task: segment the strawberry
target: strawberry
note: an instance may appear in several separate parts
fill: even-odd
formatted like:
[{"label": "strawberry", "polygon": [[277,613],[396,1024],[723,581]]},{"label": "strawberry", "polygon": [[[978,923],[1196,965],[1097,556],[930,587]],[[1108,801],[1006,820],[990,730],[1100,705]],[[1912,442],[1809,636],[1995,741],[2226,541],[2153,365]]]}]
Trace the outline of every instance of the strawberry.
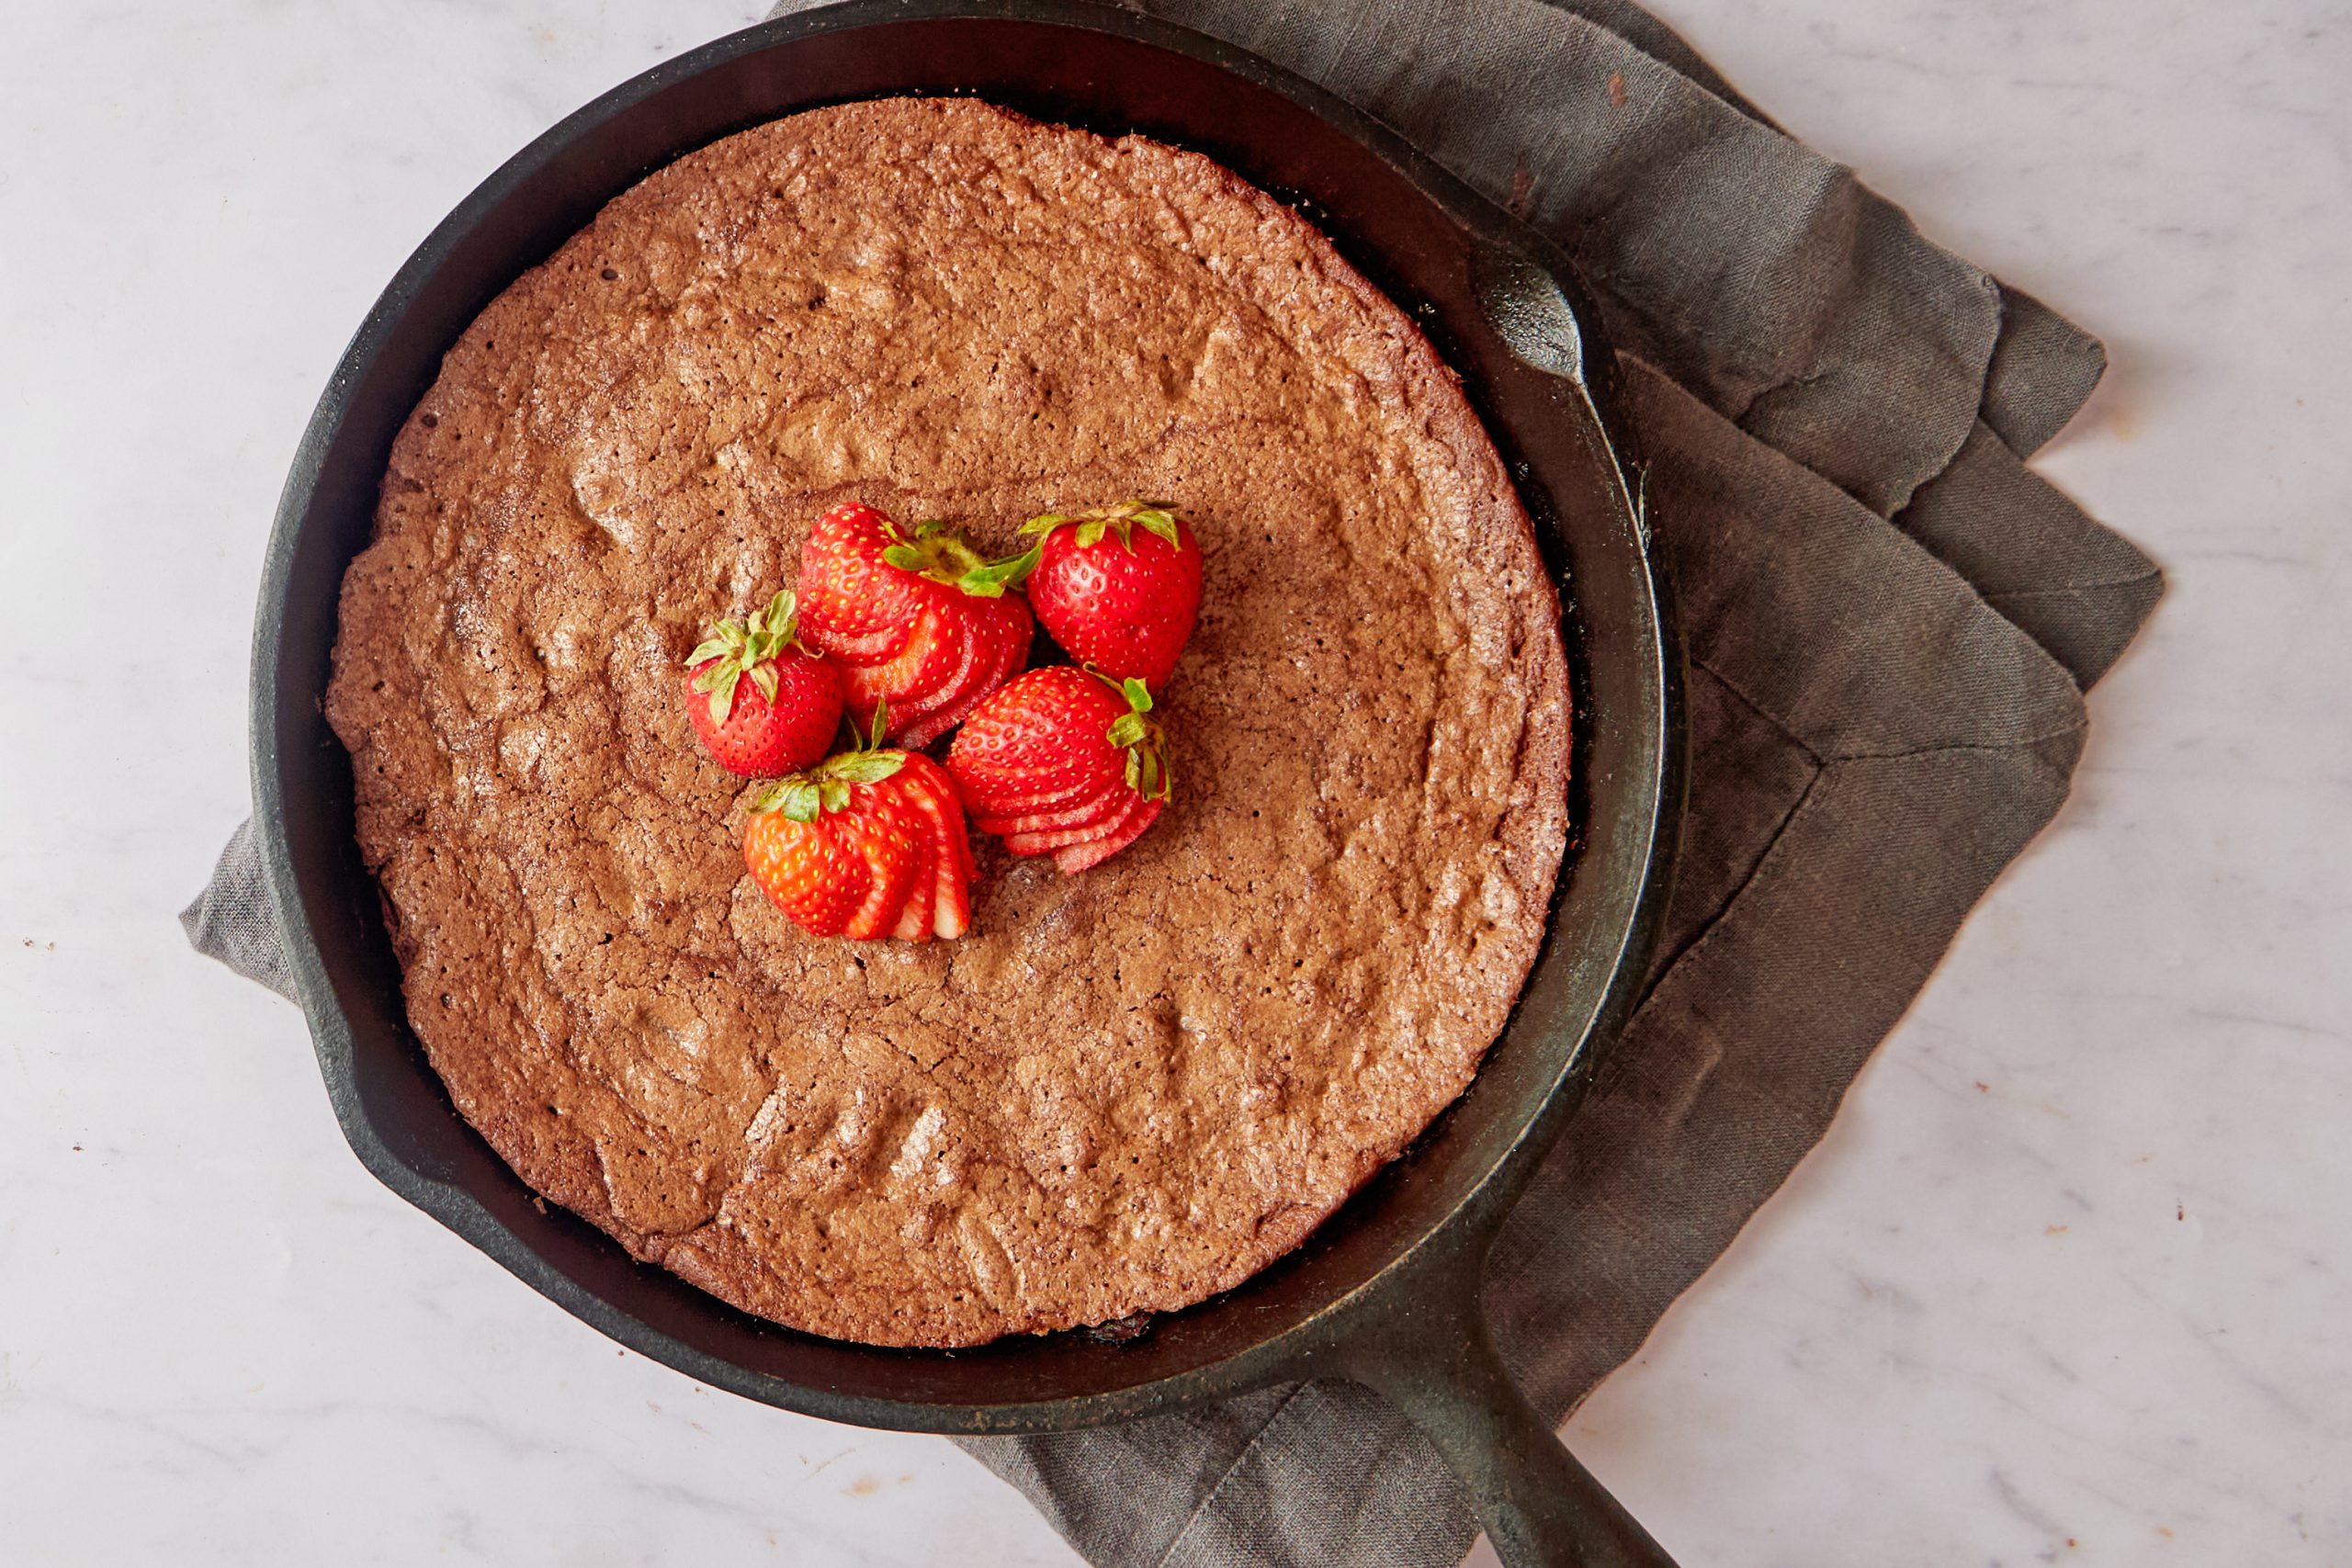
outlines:
[{"label": "strawberry", "polygon": [[1047,513],[1030,520],[1022,532],[1043,536],[1010,570],[1013,581],[1023,582],[1038,619],[1073,659],[1117,680],[1136,678],[1157,692],[1170,678],[1194,625],[1202,598],[1202,554],[1191,530],[1167,503],[1134,501],[1069,513]]},{"label": "strawberry", "polygon": [[925,756],[880,747],[876,739],[770,785],[754,799],[744,839],[745,865],[776,907],[811,933],[869,940],[888,936],[921,942],[967,931],[973,863],[958,792],[944,769]]},{"label": "strawberry", "polygon": [[850,502],[827,513],[803,546],[800,581],[807,604],[803,617],[811,644],[843,662],[847,707],[862,729],[885,707],[893,716],[888,738],[919,748],[954,727],[978,700],[1026,663],[1034,624],[1026,600],[1012,592],[1014,562],[988,563],[942,522],[921,522],[910,537],[878,510]]},{"label": "strawberry", "polygon": [[1017,854],[1053,854],[1065,872],[1082,870],[1124,848],[1156,819],[1170,794],[1162,735],[1148,716],[1153,705],[1149,691],[1139,677],[1118,682],[1066,664],[1030,671],[983,699],[969,716],[948,750],[947,767],[977,818]]},{"label": "strawberry", "polygon": [[777,777],[803,768],[823,758],[838,728],[844,702],[842,676],[836,667],[815,657],[796,642],[795,594],[786,590],[742,622],[725,620],[709,628],[706,640],[687,656],[686,699],[689,720],[708,753],[729,772],[754,778]]}]

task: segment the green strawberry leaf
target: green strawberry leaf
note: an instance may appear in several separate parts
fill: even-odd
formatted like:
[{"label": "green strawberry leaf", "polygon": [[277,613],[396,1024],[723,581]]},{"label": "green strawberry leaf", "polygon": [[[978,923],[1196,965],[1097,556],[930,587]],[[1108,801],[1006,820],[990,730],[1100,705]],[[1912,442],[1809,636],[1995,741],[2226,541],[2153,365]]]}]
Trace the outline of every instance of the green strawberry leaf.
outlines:
[{"label": "green strawberry leaf", "polygon": [[1050,513],[1033,517],[1019,531],[1023,536],[1048,534],[1056,527],[1073,520],[1069,515],[1060,513]]},{"label": "green strawberry leaf", "polygon": [[1181,550],[1182,545],[1177,521],[1172,510],[1163,503],[1154,503],[1134,513],[1134,522]]},{"label": "green strawberry leaf", "polygon": [[913,545],[902,544],[891,546],[884,550],[881,558],[885,563],[912,572],[921,573],[927,569],[929,562],[926,553]]},{"label": "green strawberry leaf", "polygon": [[765,789],[755,801],[752,808],[756,811],[780,810],[788,819],[804,824],[814,822],[820,814],[821,805],[818,786],[806,777],[797,776],[780,781]]},{"label": "green strawberry leaf", "polygon": [[722,678],[709,687],[708,709],[714,725],[724,726],[730,715],[741,671],[728,669]]},{"label": "green strawberry leaf", "polygon": [[834,759],[825,766],[829,779],[845,784],[869,784],[878,783],[897,773],[905,764],[905,753],[897,750],[854,753]]},{"label": "green strawberry leaf", "polygon": [[1091,547],[1100,541],[1110,525],[1107,519],[1096,517],[1080,522],[1076,531],[1074,542],[1080,548]]},{"label": "green strawberry leaf", "polygon": [[975,569],[959,581],[958,586],[967,593],[982,597],[1001,597],[1007,589],[1019,586],[1032,574],[1042,558],[1043,545],[1042,541],[1026,551]]},{"label": "green strawberry leaf", "polygon": [[833,779],[827,779],[818,784],[817,788],[821,807],[825,810],[837,811],[846,808],[852,798],[848,784]]},{"label": "green strawberry leaf", "polygon": [[725,619],[709,627],[706,639],[686,657],[690,668],[700,666],[691,684],[694,690],[709,694],[708,710],[713,723],[723,726],[730,716],[741,680],[748,674],[765,698],[773,704],[777,691],[776,660],[791,648],[796,628],[797,600],[791,590],[784,590],[741,622]]},{"label": "green strawberry leaf", "polygon": [[786,589],[777,592],[762,613],[754,617],[754,631],[772,638],[775,650],[779,652],[794,641],[797,635],[797,595],[793,590]]},{"label": "green strawberry leaf", "polygon": [[1125,782],[1148,799],[1166,799],[1170,791],[1170,779],[1164,758],[1162,734],[1156,723],[1145,716],[1153,707],[1153,697],[1142,680],[1132,677],[1117,682],[1091,664],[1083,666],[1087,672],[1122,693],[1129,705],[1129,711],[1116,717],[1105,728],[1106,740],[1127,752],[1125,767]]}]

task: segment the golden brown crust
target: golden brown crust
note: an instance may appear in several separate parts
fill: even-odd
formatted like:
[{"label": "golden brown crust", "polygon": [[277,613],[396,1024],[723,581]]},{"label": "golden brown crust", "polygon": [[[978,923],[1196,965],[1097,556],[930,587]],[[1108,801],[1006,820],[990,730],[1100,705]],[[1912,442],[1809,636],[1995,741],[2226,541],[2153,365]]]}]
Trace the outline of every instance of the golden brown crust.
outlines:
[{"label": "golden brown crust", "polygon": [[[1237,1283],[1293,1246],[1466,1086],[1535,957],[1566,837],[1568,698],[1554,597],[1499,458],[1429,344],[1308,224],[1213,163],[1139,138],[1112,142],[965,101],[893,100],[808,112],[732,137],[658,172],[499,298],[467,333],[396,442],[371,545],[346,576],[328,716],[355,758],[360,842],[393,911],[412,1021],[460,1110],[535,1188],[729,1302],[812,1332],[879,1343],[956,1345],[1180,1307]],[[1182,503],[1203,543],[1207,580],[1200,626],[1163,705],[1178,786],[1173,808],[1125,853],[1074,879],[982,843],[971,936],[925,947],[806,938],[742,875],[738,785],[700,755],[679,706],[675,671],[704,625],[789,584],[805,527],[839,499],[956,520],[995,550],[1035,512],[1137,492]]]}]

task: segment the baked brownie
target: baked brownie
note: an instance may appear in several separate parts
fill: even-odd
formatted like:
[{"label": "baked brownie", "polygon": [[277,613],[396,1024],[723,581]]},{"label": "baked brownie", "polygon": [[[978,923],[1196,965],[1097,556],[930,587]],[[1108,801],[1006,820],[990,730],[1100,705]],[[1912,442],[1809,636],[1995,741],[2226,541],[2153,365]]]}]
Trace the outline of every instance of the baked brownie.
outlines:
[{"label": "baked brownie", "polygon": [[[492,304],[459,341],[395,443],[371,544],[345,578],[328,715],[355,760],[358,840],[385,892],[413,1023],[459,1110],[532,1186],[689,1280],[751,1312],[828,1337],[946,1347],[1182,1307],[1235,1284],[1292,1247],[1467,1085],[1534,960],[1565,846],[1569,711],[1555,599],[1502,462],[1427,341],[1305,220],[1207,159],[1145,140],[1107,141],[964,100],[889,100],[806,112],[723,140],[648,177]],[[1132,849],[1076,877],[981,840],[971,934],[925,946],[808,938],[758,894],[737,847],[748,791],[695,744],[679,700],[681,660],[706,626],[789,586],[805,529],[843,498],[955,523],[1000,554],[1034,513],[1137,493],[1179,502],[1202,541],[1207,582],[1199,627],[1161,706],[1176,783],[1172,807]]]}]

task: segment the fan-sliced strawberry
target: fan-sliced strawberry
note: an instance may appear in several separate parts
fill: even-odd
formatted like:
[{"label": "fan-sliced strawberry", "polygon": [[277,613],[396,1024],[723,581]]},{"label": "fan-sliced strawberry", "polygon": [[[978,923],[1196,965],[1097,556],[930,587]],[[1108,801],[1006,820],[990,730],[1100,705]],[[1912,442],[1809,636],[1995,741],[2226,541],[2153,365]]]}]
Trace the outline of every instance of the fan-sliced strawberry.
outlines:
[{"label": "fan-sliced strawberry", "polygon": [[[1068,665],[1028,671],[978,704],[949,749],[947,765],[978,818],[994,829],[1022,828],[1003,834],[1005,847],[1019,854],[1055,853],[1059,864],[1065,852],[1091,866],[1127,843],[1156,818],[1170,791],[1161,735],[1147,716],[1154,703],[1142,680],[1133,677],[1119,684]],[[1114,846],[1095,854],[1096,844]]]},{"label": "fan-sliced strawberry", "polygon": [[893,721],[887,738],[920,747],[951,729],[977,702],[1024,664],[1035,623],[1026,600],[1011,590],[1021,560],[989,563],[945,524],[928,520],[905,532],[876,509],[852,502],[828,513],[810,535],[802,551],[802,617],[809,641],[845,666],[844,689],[850,709],[861,730],[885,703]]},{"label": "fan-sliced strawberry", "polygon": [[1066,874],[1074,874],[1091,868],[1128,846],[1151,826],[1166,805],[1164,799],[1142,802],[1142,809],[1132,814],[1120,829],[1105,836],[1054,851],[1056,865]]},{"label": "fan-sliced strawberry", "polygon": [[[969,846],[942,838],[933,804],[944,794],[952,803],[955,787],[936,763],[917,754],[860,746],[768,786],[753,802],[744,838],[745,862],[754,879],[777,907],[811,933],[869,940],[892,934],[918,942],[960,933],[968,924]],[[941,918],[943,892],[952,881],[947,919]]]}]

